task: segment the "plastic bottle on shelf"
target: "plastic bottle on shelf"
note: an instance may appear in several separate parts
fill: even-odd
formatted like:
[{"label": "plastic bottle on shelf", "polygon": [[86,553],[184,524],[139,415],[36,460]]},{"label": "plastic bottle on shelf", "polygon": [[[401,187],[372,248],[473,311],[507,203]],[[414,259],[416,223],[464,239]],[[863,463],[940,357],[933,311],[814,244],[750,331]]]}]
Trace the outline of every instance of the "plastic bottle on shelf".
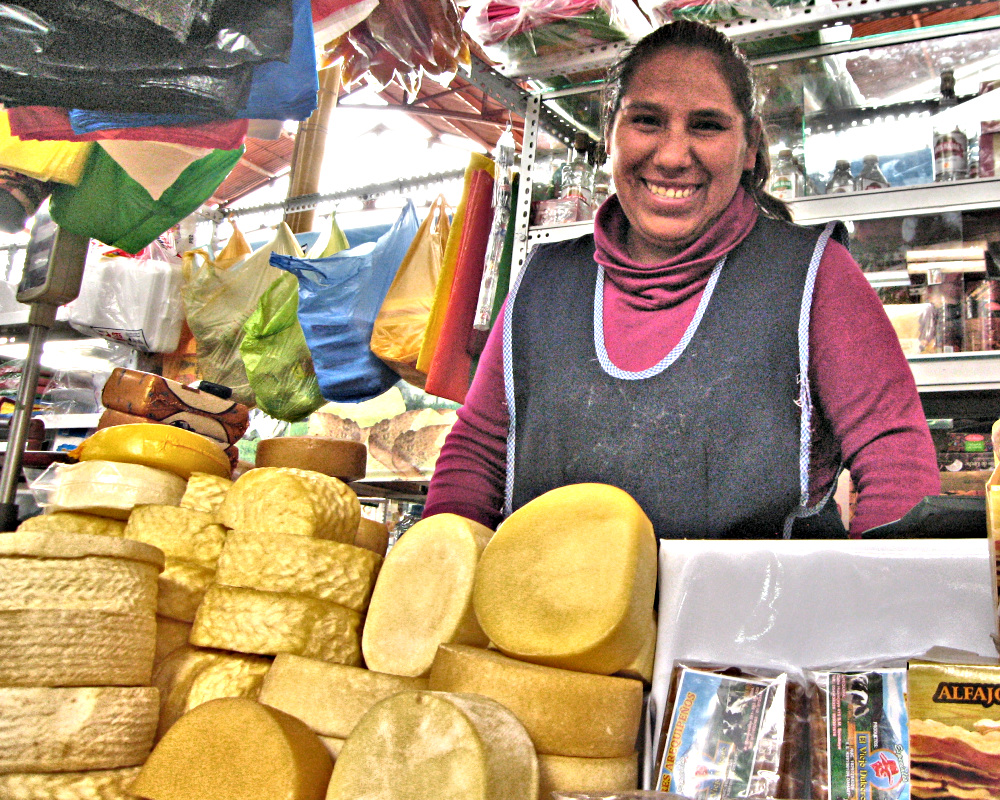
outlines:
[{"label": "plastic bottle on shelf", "polygon": [[[968,178],[968,138],[958,125],[952,126],[950,119],[935,122],[933,129],[934,181],[949,181]],[[938,104],[939,111],[957,106],[954,75],[952,69],[944,69],[941,73],[941,94]]]},{"label": "plastic bottle on shelf", "polygon": [[588,135],[581,131],[576,134],[573,147],[573,158],[567,165],[564,172],[560,197],[581,197],[589,206],[591,198],[591,190],[593,178],[593,171],[588,158],[591,143]]},{"label": "plastic bottle on shelf", "polygon": [[874,190],[888,188],[890,184],[882,172],[880,168],[877,155],[870,154],[863,157],[863,167],[856,180],[855,187],[859,191]]},{"label": "plastic bottle on shelf", "polygon": [[849,161],[841,159],[836,162],[834,171],[826,186],[826,194],[841,193],[846,193],[855,191],[855,178],[851,172]]},{"label": "plastic bottle on shelf", "polygon": [[772,169],[768,192],[775,197],[782,200],[790,200],[802,195],[802,180],[801,173],[792,156],[792,150],[787,148],[779,151],[778,158]]},{"label": "plastic bottle on shelf", "polygon": [[594,149],[594,164],[592,186],[591,205],[595,209],[605,201],[610,193],[611,177],[606,168],[606,147],[603,141],[598,141]]}]

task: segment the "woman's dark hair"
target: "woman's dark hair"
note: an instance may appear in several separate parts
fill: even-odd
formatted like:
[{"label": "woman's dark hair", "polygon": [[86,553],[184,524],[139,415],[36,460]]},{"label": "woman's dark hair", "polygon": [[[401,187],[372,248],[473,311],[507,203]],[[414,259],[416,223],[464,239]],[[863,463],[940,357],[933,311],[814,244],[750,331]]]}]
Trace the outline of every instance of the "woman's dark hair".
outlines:
[{"label": "woman's dark hair", "polygon": [[767,141],[757,103],[756,85],[746,57],[724,33],[709,25],[693,21],[681,20],[663,25],[637,42],[608,70],[603,99],[603,130],[608,138],[626,92],[636,72],[647,61],[660,52],[672,48],[683,48],[706,51],[715,57],[720,73],[729,87],[737,107],[742,115],[746,135],[756,126],[759,136],[754,169],[743,173],[741,183],[764,213],[774,218],[791,221],[793,216],[785,202],[769,194],[766,189],[770,171],[770,158]]}]

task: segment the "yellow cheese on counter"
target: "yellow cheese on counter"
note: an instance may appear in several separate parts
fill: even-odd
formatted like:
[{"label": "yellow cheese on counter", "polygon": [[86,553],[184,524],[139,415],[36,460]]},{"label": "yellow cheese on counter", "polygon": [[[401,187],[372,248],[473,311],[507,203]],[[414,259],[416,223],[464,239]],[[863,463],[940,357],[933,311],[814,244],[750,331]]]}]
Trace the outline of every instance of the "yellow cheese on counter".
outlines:
[{"label": "yellow cheese on counter", "polygon": [[389,529],[385,523],[372,520],[362,516],[359,522],[359,527],[354,540],[355,545],[369,550],[383,557],[387,554],[389,535]]},{"label": "yellow cheese on counter", "polygon": [[384,561],[370,601],[362,638],[362,647],[367,667],[380,672],[413,677],[427,675],[439,644],[450,642],[486,646],[487,638],[476,619],[472,603],[473,584],[480,557],[492,534],[490,529],[478,523],[453,514],[439,514],[418,521],[397,540]]},{"label": "yellow cheese on counter", "polygon": [[332,770],[332,759],[316,735],[292,716],[249,699],[227,698],[213,700],[196,707],[179,719],[156,745],[131,788],[132,793],[148,800],[316,800],[321,800]]},{"label": "yellow cheese on counter", "polygon": [[358,612],[328,601],[293,594],[261,591],[227,586],[216,583],[208,589],[199,608],[191,631],[190,642],[195,645],[260,655],[271,655],[287,652],[344,664],[357,665],[361,663],[360,635],[361,617]]},{"label": "yellow cheese on counter", "polygon": [[0,538],[0,610],[11,611],[30,609],[75,609],[125,614],[154,614],[156,606],[156,579],[164,563],[162,551],[145,544],[102,535],[35,531],[5,533]]},{"label": "yellow cheese on counter", "polygon": [[623,757],[634,753],[641,722],[643,684],[636,680],[578,672],[517,661],[495,651],[458,645],[441,645],[428,678],[430,690],[480,694],[492,698],[512,711],[525,727],[538,752],[557,755],[597,758]]},{"label": "yellow cheese on counter", "polygon": [[156,626],[154,614],[125,614],[79,609],[50,609],[0,610],[0,686],[115,686],[146,685],[150,683],[155,648]]},{"label": "yellow cheese on counter", "polygon": [[232,469],[221,445],[205,436],[176,426],[149,422],[116,425],[99,429],[86,438],[71,453],[82,463],[97,460],[138,465],[170,472],[185,481],[196,471],[228,477]]},{"label": "yellow cheese on counter", "polygon": [[349,735],[361,717],[377,702],[401,691],[424,689],[428,686],[426,679],[389,675],[358,667],[330,663],[289,654],[278,654],[264,678],[259,697],[260,701],[291,714],[302,720],[317,734],[345,739]]},{"label": "yellow cheese on counter", "polygon": [[638,753],[617,758],[580,758],[539,754],[540,789],[537,800],[551,800],[553,792],[606,793],[632,791],[638,789]]},{"label": "yellow cheese on counter", "polygon": [[194,510],[215,514],[232,484],[231,479],[201,472],[193,472],[188,479],[185,491],[180,501],[180,506]]},{"label": "yellow cheese on counter", "polygon": [[158,584],[159,590],[158,596],[157,613],[161,616],[191,623],[195,618],[197,609],[215,576],[214,570],[193,562],[167,555],[163,572],[159,576]]},{"label": "yellow cheese on counter", "polygon": [[123,537],[125,525],[124,521],[81,512],[58,511],[38,515],[26,519],[18,525],[17,531],[38,531],[91,534],[118,537]]},{"label": "yellow cheese on counter", "polygon": [[231,529],[299,535],[350,543],[354,541],[360,518],[360,502],[352,489],[340,480],[314,471],[286,467],[253,468],[239,477],[230,488],[217,512],[218,520]]},{"label": "yellow cheese on counter", "polygon": [[42,687],[18,688],[0,687],[0,773],[17,772],[55,772],[121,768],[143,764],[152,747],[158,713],[157,689],[150,687],[103,687],[62,688]]},{"label": "yellow cheese on counter", "polygon": [[156,615],[156,644],[154,660],[154,672],[159,664],[170,654],[181,647],[187,645],[191,627],[191,623]]},{"label": "yellow cheese on counter", "polygon": [[287,534],[238,531],[229,534],[217,567],[217,581],[222,584],[273,592],[288,592],[331,601],[359,612],[365,612],[382,561],[381,557],[370,551],[350,544]]},{"label": "yellow cheese on counter", "polygon": [[49,773],[18,773],[0,774],[0,796],[5,800],[136,800],[129,790],[140,770],[139,766],[118,769]]},{"label": "yellow cheese on counter", "polygon": [[130,463],[96,460],[56,466],[55,489],[49,499],[51,511],[75,511],[126,520],[135,506],[146,504],[178,505],[186,486],[184,479],[168,471]]},{"label": "yellow cheese on counter", "polygon": [[614,486],[585,482],[552,489],[520,507],[501,524],[483,554],[475,577],[474,608],[483,630],[499,650],[515,658],[561,668],[610,675],[632,663],[646,642],[656,586],[657,542],[649,519],[631,496]]},{"label": "yellow cheese on counter", "polygon": [[168,557],[188,560],[214,570],[226,538],[226,529],[215,521],[212,514],[172,505],[145,505],[133,509],[126,525],[124,537],[159,547]]},{"label": "yellow cheese on counter", "polygon": [[537,800],[539,781],[537,756],[526,731],[511,712],[494,701],[481,696],[423,691],[406,691],[380,701],[364,715],[339,752],[325,800],[521,800]]},{"label": "yellow cheese on counter", "polygon": [[632,662],[616,672],[616,676],[639,679],[649,686],[652,682],[656,646],[657,630],[657,623],[655,614],[651,614],[642,647]]}]

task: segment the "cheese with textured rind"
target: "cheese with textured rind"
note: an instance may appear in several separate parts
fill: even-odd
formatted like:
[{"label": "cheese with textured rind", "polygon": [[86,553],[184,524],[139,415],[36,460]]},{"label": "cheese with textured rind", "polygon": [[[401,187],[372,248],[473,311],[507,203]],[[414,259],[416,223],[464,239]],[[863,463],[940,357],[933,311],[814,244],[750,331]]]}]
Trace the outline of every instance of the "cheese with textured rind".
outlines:
[{"label": "cheese with textured rind", "polygon": [[172,505],[143,505],[134,509],[126,523],[125,537],[161,548],[166,556],[191,561],[213,570],[226,538],[226,529],[216,522],[212,514]]},{"label": "cheese with textured rind", "polygon": [[206,473],[194,472],[188,479],[185,491],[180,501],[180,506],[194,510],[206,512],[215,515],[224,499],[226,494],[233,483],[230,479]]},{"label": "cheese with textured rind", "polygon": [[331,601],[360,612],[366,610],[383,559],[371,551],[345,543],[286,534],[253,532],[235,530],[228,536],[217,566],[217,581],[224,584],[267,591],[296,593]]},{"label": "cheese with textured rind", "polygon": [[489,698],[473,695],[420,691],[402,692],[380,701],[363,716],[339,753],[325,800],[520,800],[537,800],[539,782],[537,756],[524,728],[510,711]]},{"label": "cheese with textured rind", "polygon": [[331,772],[332,759],[318,737],[296,718],[252,700],[240,698],[226,698],[207,702],[188,712],[176,722],[154,748],[131,789],[134,794],[149,800],[321,800]]},{"label": "cheese with textured rind", "polygon": [[3,534],[0,538],[0,611],[14,611],[30,609],[75,609],[125,614],[155,614],[157,576],[164,563],[162,551],[148,545],[123,539],[92,534],[29,531]]},{"label": "cheese with textured rind", "polygon": [[159,576],[158,585],[159,589],[157,611],[159,615],[186,622],[193,622],[198,608],[207,590],[212,583],[215,576],[215,571],[197,563],[178,558],[167,556],[163,572]]},{"label": "cheese with textured rind", "polygon": [[360,637],[361,617],[358,612],[328,601],[292,594],[260,591],[214,584],[206,593],[197,613],[190,636],[191,644],[254,654],[267,655],[288,652],[338,663],[357,665],[361,663]]},{"label": "cheese with textured rind", "polygon": [[488,642],[473,612],[472,593],[478,560],[493,533],[488,527],[454,514],[439,514],[418,521],[397,540],[385,559],[370,601],[362,638],[362,647],[367,667],[380,672],[414,677],[428,674],[439,644],[452,642],[483,646]]},{"label": "cheese with textured rind", "polygon": [[184,494],[185,480],[168,471],[135,464],[100,460],[57,465],[55,476],[55,487],[49,498],[49,509],[53,511],[77,511],[126,520],[135,506],[146,504],[177,505]]},{"label": "cheese with textured rind", "polygon": [[228,492],[218,511],[218,520],[231,529],[291,534],[353,543],[360,517],[360,502],[352,489],[340,480],[314,471],[286,467],[253,468],[238,478]]},{"label": "cheese with textured rind", "polygon": [[0,687],[0,772],[54,772],[120,768],[141,764],[150,752],[157,723],[158,709],[157,689],[150,687],[101,687],[64,688],[42,687],[18,688]]},{"label": "cheese with textured rind", "polygon": [[356,533],[354,542],[355,546],[367,549],[383,557],[386,555],[388,549],[389,531],[388,527],[385,523],[372,520],[362,516],[359,522],[359,527]]},{"label": "cheese with textured rind", "polygon": [[155,647],[156,624],[154,614],[122,614],[81,609],[30,609],[26,610],[0,610],[0,685],[23,686],[147,685],[150,681]]},{"label": "cheese with textured rind", "polygon": [[458,645],[442,645],[439,649],[429,677],[429,688],[433,690],[481,694],[495,700],[511,710],[525,726],[538,752],[557,755],[599,758],[626,756],[634,752],[641,722],[643,687],[642,682],[631,679],[583,673],[518,661],[495,651]]},{"label": "cheese with textured rind", "polygon": [[60,511],[42,514],[27,518],[18,525],[17,532],[32,531],[57,532],[103,535],[115,537],[123,537],[125,526],[125,521],[81,512]]},{"label": "cheese with textured rind", "polygon": [[616,758],[582,758],[543,754],[538,755],[540,778],[539,800],[550,800],[553,792],[603,793],[633,791],[638,788],[638,753]]},{"label": "cheese with textured rind", "polygon": [[0,796],[5,800],[135,800],[135,796],[128,791],[142,768],[137,766],[118,769],[47,773],[20,773],[0,774]]},{"label": "cheese with textured rind", "polygon": [[499,650],[515,658],[567,669],[611,675],[632,662],[645,644],[656,589],[657,541],[649,519],[635,500],[623,490],[606,484],[584,483],[558,487],[535,498],[506,517],[484,552],[475,577],[474,608],[482,628]]},{"label": "cheese with textured rind", "polygon": [[401,691],[427,689],[427,679],[389,675],[358,667],[330,663],[288,654],[278,654],[264,679],[259,696],[260,701],[289,713],[305,722],[317,734],[345,739],[349,735],[359,720],[376,702]]},{"label": "cheese with textured rind", "polygon": [[157,615],[156,620],[156,646],[154,660],[154,674],[158,665],[169,655],[181,647],[187,645],[192,623]]}]

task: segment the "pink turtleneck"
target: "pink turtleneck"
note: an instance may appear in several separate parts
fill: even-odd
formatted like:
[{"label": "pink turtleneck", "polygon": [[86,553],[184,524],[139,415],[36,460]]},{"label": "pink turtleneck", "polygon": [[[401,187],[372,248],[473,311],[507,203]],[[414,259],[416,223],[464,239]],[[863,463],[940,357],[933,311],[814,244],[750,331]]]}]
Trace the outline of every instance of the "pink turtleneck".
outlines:
[{"label": "pink turtleneck", "polygon": [[[858,488],[858,504],[851,526],[852,536],[900,517],[924,496],[939,493],[940,482],[935,453],[912,374],[878,298],[856,263],[841,245],[830,242],[817,274],[810,328],[810,377],[817,414],[810,479],[812,502],[821,499],[835,478],[838,452]],[[658,265],[643,265],[630,260],[623,245],[628,224],[615,195],[600,207],[595,219],[595,259],[605,270],[604,316],[605,342],[611,361],[622,370],[638,371],[658,363],[676,344],[691,321],[715,262],[741,242],[757,222],[758,208],[741,188],[712,227],[685,251]],[[492,331],[459,417],[441,452],[429,489],[424,515],[451,511],[494,528],[502,518],[506,464],[506,440],[509,418],[505,402],[500,323]]]}]

